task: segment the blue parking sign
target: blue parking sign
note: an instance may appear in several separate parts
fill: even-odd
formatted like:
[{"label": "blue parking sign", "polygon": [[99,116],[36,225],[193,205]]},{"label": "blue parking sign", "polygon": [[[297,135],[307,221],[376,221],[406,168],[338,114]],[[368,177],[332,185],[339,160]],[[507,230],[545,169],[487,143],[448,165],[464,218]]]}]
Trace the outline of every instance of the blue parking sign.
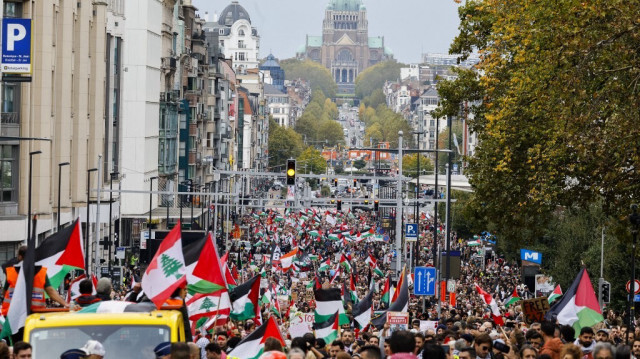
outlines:
[{"label": "blue parking sign", "polygon": [[417,239],[418,235],[418,224],[414,223],[409,223],[405,224],[405,238],[408,239]]},{"label": "blue parking sign", "polygon": [[27,74],[31,73],[31,19],[21,18],[2,18],[2,43],[1,68],[3,73],[23,74]]}]

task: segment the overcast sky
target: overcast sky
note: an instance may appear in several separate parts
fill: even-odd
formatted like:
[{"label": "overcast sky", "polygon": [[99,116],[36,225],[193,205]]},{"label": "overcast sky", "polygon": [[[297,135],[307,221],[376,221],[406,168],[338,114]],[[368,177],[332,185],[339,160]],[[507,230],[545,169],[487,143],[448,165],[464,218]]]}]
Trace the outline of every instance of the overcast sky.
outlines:
[{"label": "overcast sky", "polygon": [[[369,25],[369,36],[384,36],[386,46],[392,50],[396,59],[406,63],[418,62],[421,53],[428,52],[447,53],[450,43],[457,33],[459,21],[457,15],[457,4],[452,0],[362,0],[366,6]],[[266,57],[270,51],[278,58],[287,58],[295,56],[295,51],[304,43],[305,35],[321,35],[324,10],[329,0],[239,0],[239,2],[249,13],[253,26],[257,28],[261,39],[260,58]],[[214,13],[219,14],[232,0],[192,0],[202,18],[207,11],[210,21]]]}]

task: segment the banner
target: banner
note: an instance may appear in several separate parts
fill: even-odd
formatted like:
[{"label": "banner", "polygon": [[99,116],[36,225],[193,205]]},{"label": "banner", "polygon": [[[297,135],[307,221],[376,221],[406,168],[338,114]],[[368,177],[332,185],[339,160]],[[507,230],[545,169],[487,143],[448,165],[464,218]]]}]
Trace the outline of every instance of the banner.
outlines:
[{"label": "banner", "polygon": [[544,321],[544,317],[550,307],[547,297],[540,297],[538,298],[530,299],[521,301],[517,304],[520,304],[524,315],[526,323],[540,322]]},{"label": "banner", "polygon": [[535,297],[546,297],[552,293],[555,287],[555,283],[553,281],[553,277],[541,274],[537,274],[535,277]]},{"label": "banner", "polygon": [[387,322],[390,326],[390,333],[401,330],[409,330],[409,312],[387,312]]}]

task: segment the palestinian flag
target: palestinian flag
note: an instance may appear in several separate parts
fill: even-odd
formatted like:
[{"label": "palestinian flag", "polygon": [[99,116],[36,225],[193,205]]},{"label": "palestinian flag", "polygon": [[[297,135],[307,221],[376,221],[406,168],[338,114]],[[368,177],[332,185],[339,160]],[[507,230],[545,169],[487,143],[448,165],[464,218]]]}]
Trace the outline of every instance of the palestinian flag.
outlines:
[{"label": "palestinian flag", "polygon": [[496,301],[491,294],[485,291],[475,283],[475,287],[483,301],[491,309],[492,317],[495,323],[500,326],[504,326],[504,322]]},{"label": "palestinian flag", "polygon": [[160,308],[176,289],[183,285],[187,282],[187,271],[185,265],[185,260],[182,248],[181,229],[181,223],[178,221],[177,225],[170,231],[162,242],[145,272],[142,279],[142,288],[146,295]]},{"label": "palestinian flag", "polygon": [[507,307],[508,309],[509,306],[514,304],[523,299],[518,295],[516,288],[514,288],[512,295],[505,300],[505,307]]},{"label": "palestinian flag", "polygon": [[288,253],[280,257],[280,262],[282,269],[282,271],[286,273],[286,272],[290,270],[292,266],[294,258],[297,256],[298,252],[298,247],[295,248],[295,249]]},{"label": "palestinian flag", "polygon": [[[69,289],[67,292],[67,302],[69,303],[79,297],[80,295],[79,285],[81,281],[87,278],[86,274],[82,274],[74,279],[70,284]],[[92,274],[91,279],[93,285],[92,290],[92,295],[96,295],[97,279],[94,274],[93,276]]]},{"label": "palestinian flag", "polygon": [[323,322],[314,322],[313,328],[315,331],[315,337],[323,340],[327,343],[331,343],[339,338],[339,327],[340,329],[339,320],[340,314],[336,312],[325,321]]},{"label": "palestinian flag", "polygon": [[237,284],[235,280],[235,279],[231,273],[231,272],[228,265],[228,256],[229,252],[227,252],[221,259],[222,269],[224,273],[225,281],[228,289],[236,288]]},{"label": "palestinian flag", "polygon": [[340,262],[340,266],[344,267],[345,268],[345,272],[347,272],[347,273],[351,271],[351,265],[349,261],[345,255],[343,254],[341,254]]},{"label": "palestinian flag", "polygon": [[228,293],[226,292],[219,292],[215,295],[209,294],[203,294],[199,293],[190,298],[186,303],[190,321],[197,320],[203,317],[209,317],[213,315],[222,315],[229,316],[231,309],[230,298]]},{"label": "palestinian flag", "polygon": [[35,251],[35,265],[47,268],[47,275],[53,288],[58,288],[64,280],[64,277],[73,269],[85,270],[85,263],[82,233],[79,219],[76,219],[71,225],[46,238]]},{"label": "palestinian flag", "polygon": [[383,274],[383,273],[378,266],[377,261],[370,253],[365,261],[365,263],[368,263],[371,268],[372,268],[374,273],[381,277],[385,276]]},{"label": "palestinian flag", "polygon": [[352,312],[354,319],[354,324],[361,330],[362,330],[369,325],[372,318],[373,310],[373,295],[374,291],[370,290],[368,294],[359,302],[353,307]]},{"label": "palestinian flag", "polygon": [[381,302],[386,304],[388,307],[391,303],[390,302],[390,278],[388,277],[385,282],[383,290],[381,294]]},{"label": "palestinian flag", "polygon": [[322,285],[319,280],[317,274],[316,274],[314,278],[314,280],[310,281],[309,282],[306,287],[308,289],[315,289],[313,290],[321,289],[322,287]]},{"label": "palestinian flag", "polygon": [[337,288],[331,288],[329,289],[318,289],[314,291],[316,304],[315,313],[315,323],[323,323],[330,319],[331,317],[337,310],[339,314],[339,319],[340,325],[349,324],[349,320],[345,312],[341,296],[341,290]]},{"label": "palestinian flag", "polygon": [[260,311],[259,303],[260,281],[260,275],[257,275],[233,289],[229,293],[230,298],[232,305],[232,310],[230,314],[231,319],[240,321],[243,320],[252,319],[259,315]]},{"label": "palestinian flag", "polygon": [[314,238],[319,236],[319,234],[318,230],[312,230],[308,232],[308,235]]},{"label": "palestinian flag", "polygon": [[552,304],[555,300],[563,295],[560,285],[558,284],[555,288],[551,294],[548,298],[549,304]]},{"label": "palestinian flag", "polygon": [[[402,288],[402,286],[406,283],[403,283],[407,280],[406,275],[406,267],[403,267],[403,269],[400,275],[400,278],[397,284],[397,288]],[[391,304],[392,304],[397,301],[398,298],[401,291],[397,290],[392,294],[391,299]]]},{"label": "palestinian flag", "polygon": [[183,248],[184,258],[186,269],[187,288],[190,294],[199,293],[207,294],[216,292],[222,290],[226,290],[226,283],[222,268],[221,262],[214,244],[210,232],[208,235],[197,241]]},{"label": "palestinian flag", "polygon": [[271,337],[275,338],[285,347],[286,345],[274,317],[270,317],[269,319],[241,341],[238,344],[227,356],[229,358],[256,359],[262,355],[264,350],[264,344],[267,338]]},{"label": "palestinian flag", "polygon": [[349,289],[349,293],[350,299],[352,303],[356,304],[358,303],[358,299],[356,287],[353,273],[351,273],[350,278]]},{"label": "palestinian flag", "polygon": [[552,306],[545,316],[549,320],[557,319],[560,324],[573,326],[578,331],[584,327],[591,327],[604,320],[598,301],[586,269],[587,268],[583,268],[578,275],[568,290],[563,296],[562,299]]},{"label": "palestinian flag", "polygon": [[101,301],[83,308],[76,313],[108,313],[112,314],[117,313],[125,313],[130,312],[145,313],[150,312],[156,310],[156,306],[152,303],[148,302],[136,303],[121,301]]},{"label": "palestinian flag", "polygon": [[319,266],[318,271],[327,271],[331,269],[331,261],[330,259],[326,259],[328,260],[324,262]]},{"label": "palestinian flag", "polygon": [[[399,284],[400,285],[396,293],[398,293],[396,301],[390,305],[388,310],[383,312],[379,315],[374,318],[372,318],[371,323],[377,328],[381,330],[386,322],[387,318],[386,312],[407,312],[409,303],[409,297],[408,280],[401,277]],[[403,269],[402,273],[405,278],[406,276],[405,271]]]},{"label": "palestinian flag", "polygon": [[332,233],[328,235],[328,239],[331,240],[336,241],[340,239],[339,235],[334,233]]}]

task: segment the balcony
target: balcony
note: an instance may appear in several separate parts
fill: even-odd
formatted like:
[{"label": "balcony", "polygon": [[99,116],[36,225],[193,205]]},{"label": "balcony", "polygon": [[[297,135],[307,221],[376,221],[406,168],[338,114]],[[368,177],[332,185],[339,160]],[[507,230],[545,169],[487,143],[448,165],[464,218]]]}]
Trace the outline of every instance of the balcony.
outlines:
[{"label": "balcony", "polygon": [[193,123],[193,122],[189,124],[189,136],[197,136],[198,129],[197,127],[197,123]]},{"label": "balcony", "polygon": [[18,112],[2,112],[0,120],[1,125],[2,124],[19,124],[20,122],[20,116]]}]

